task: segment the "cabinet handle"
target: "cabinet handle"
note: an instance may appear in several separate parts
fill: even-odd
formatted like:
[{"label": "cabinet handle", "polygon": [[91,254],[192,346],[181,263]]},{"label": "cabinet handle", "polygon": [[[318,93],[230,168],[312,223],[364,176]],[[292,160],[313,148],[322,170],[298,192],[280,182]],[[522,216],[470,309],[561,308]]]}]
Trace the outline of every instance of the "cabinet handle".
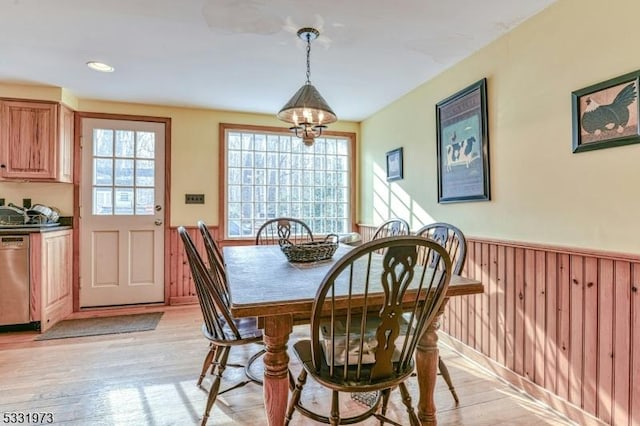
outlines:
[{"label": "cabinet handle", "polygon": [[5,164],[0,164],[0,168],[4,168],[2,169],[6,168],[6,165]]}]

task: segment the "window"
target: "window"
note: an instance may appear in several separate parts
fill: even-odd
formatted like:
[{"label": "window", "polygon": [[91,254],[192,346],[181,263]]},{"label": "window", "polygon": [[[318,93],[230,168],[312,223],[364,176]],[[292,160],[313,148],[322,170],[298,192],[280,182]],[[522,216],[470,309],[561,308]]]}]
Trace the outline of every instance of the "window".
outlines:
[{"label": "window", "polygon": [[354,197],[353,144],[354,136],[350,134],[332,133],[316,140],[312,147],[305,146],[300,139],[278,128],[259,128],[222,125],[224,138],[223,156],[225,177],[223,196],[225,237],[230,238],[253,238],[262,224],[269,219],[277,217],[292,217],[301,219],[307,223],[315,234],[342,233],[351,231],[353,217]]},{"label": "window", "polygon": [[94,129],[93,158],[93,215],[154,215],[155,133],[151,132],[107,129]]}]

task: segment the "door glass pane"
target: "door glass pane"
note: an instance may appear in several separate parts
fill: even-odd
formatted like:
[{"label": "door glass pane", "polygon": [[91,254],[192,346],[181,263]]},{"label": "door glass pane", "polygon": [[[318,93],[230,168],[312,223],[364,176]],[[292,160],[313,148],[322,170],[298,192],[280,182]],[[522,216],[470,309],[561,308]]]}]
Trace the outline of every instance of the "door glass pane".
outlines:
[{"label": "door glass pane", "polygon": [[136,188],[136,195],[135,199],[136,211],[136,215],[154,215],[154,188]]},{"label": "door glass pane", "polygon": [[94,175],[93,177],[94,185],[113,185],[113,163],[111,159],[94,159]]},{"label": "door glass pane", "polygon": [[127,160],[115,159],[115,185],[126,186],[133,186],[133,172],[134,160]]},{"label": "door glass pane", "polygon": [[113,215],[112,192],[112,188],[93,188],[93,215]]},{"label": "door glass pane", "polygon": [[133,204],[134,206],[134,193],[133,188],[115,188],[115,215],[133,215],[134,213]]},{"label": "door glass pane", "polygon": [[119,130],[116,131],[115,150],[115,157],[134,157],[134,131],[127,131]]},{"label": "door glass pane", "polygon": [[136,160],[135,183],[136,186],[154,187],[154,172],[155,162],[152,160]]},{"label": "door glass pane", "polygon": [[94,129],[94,156],[113,156],[113,130],[105,129]]},{"label": "door glass pane", "polygon": [[144,132],[140,131],[137,132],[136,155],[137,158],[155,158],[155,133],[151,132]]}]

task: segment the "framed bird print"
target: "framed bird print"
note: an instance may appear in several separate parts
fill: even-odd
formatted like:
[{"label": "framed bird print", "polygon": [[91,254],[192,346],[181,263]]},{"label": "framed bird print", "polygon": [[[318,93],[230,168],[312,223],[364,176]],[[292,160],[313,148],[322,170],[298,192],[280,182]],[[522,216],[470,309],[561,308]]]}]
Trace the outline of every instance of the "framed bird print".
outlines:
[{"label": "framed bird print", "polygon": [[638,95],[640,71],[636,71],[625,75],[572,92],[572,108],[573,152],[577,153],[587,151],[631,144],[640,142],[639,111]]},{"label": "framed bird print", "polygon": [[482,79],[438,103],[436,107],[438,188],[438,203],[444,203],[490,200],[490,192],[487,111],[487,98],[486,79]]}]

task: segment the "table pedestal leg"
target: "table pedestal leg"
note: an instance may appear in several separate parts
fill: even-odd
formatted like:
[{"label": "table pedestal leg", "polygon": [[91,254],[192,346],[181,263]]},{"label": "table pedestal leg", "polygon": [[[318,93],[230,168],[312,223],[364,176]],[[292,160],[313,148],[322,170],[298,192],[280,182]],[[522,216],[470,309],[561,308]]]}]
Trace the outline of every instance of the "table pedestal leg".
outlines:
[{"label": "table pedestal leg", "polygon": [[436,414],[436,409],[434,396],[437,373],[439,352],[437,344],[438,338],[436,331],[439,327],[439,320],[445,305],[444,302],[441,309],[436,319],[428,328],[421,338],[416,351],[416,365],[419,390],[418,417],[422,425],[437,425]]},{"label": "table pedestal leg", "polygon": [[289,385],[288,376],[288,366],[289,358],[287,352],[287,344],[289,336],[292,331],[292,315],[283,315],[281,316],[272,316],[264,318],[264,332],[263,336],[266,352],[264,356],[264,377],[263,390],[265,409],[269,426],[283,426],[287,407]]}]

